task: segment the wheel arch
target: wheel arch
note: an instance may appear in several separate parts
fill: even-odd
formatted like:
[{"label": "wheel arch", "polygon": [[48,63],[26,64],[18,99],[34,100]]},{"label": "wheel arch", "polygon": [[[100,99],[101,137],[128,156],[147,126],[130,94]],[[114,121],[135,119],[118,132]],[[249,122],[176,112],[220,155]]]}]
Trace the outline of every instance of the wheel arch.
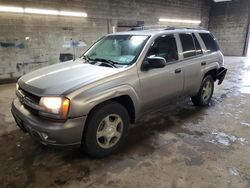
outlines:
[{"label": "wheel arch", "polygon": [[135,110],[135,106],[133,102],[133,101],[129,95],[123,95],[115,97],[114,97],[107,100],[101,102],[97,104],[91,109],[90,110],[88,114],[88,117],[91,116],[92,112],[93,114],[95,110],[101,106],[106,104],[107,103],[108,105],[108,102],[116,102],[122,105],[127,111],[129,116],[130,122],[130,123],[134,123],[135,121],[136,115]]},{"label": "wheel arch", "polygon": [[214,81],[218,80],[217,79],[217,76],[218,72],[217,68],[214,68],[210,70],[205,73],[202,80],[208,75],[211,75],[212,76]]}]

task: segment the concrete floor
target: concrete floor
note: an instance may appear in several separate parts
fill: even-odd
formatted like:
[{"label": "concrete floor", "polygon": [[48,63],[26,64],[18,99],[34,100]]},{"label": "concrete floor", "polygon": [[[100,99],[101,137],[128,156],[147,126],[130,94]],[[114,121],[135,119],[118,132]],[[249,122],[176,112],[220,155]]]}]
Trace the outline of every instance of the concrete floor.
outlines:
[{"label": "concrete floor", "polygon": [[220,86],[216,86],[211,105],[206,108],[195,108],[189,100],[182,101],[176,105],[171,105],[156,113],[147,116],[131,130],[127,146],[117,154],[100,160],[88,158],[78,150],[63,150],[47,148],[33,141],[30,136],[26,135],[16,128],[13,119],[10,114],[10,104],[15,95],[15,84],[0,86],[0,158],[0,187],[122,187],[171,187],[175,188],[180,187],[238,187],[250,187],[250,63],[250,59],[242,58],[226,57],[226,66],[229,70],[225,82]]}]

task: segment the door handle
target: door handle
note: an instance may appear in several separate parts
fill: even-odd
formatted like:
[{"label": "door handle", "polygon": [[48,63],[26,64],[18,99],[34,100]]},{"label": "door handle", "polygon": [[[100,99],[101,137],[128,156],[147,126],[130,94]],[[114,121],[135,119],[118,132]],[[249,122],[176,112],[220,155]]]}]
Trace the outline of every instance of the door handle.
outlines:
[{"label": "door handle", "polygon": [[201,66],[205,66],[206,64],[206,62],[201,62]]},{"label": "door handle", "polygon": [[180,69],[176,69],[175,72],[176,74],[181,73],[181,69],[179,68]]}]

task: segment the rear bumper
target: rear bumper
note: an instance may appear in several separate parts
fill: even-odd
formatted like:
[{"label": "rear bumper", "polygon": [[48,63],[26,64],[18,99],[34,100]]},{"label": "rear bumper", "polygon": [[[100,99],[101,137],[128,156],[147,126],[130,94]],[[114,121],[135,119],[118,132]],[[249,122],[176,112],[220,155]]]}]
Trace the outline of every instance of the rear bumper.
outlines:
[{"label": "rear bumper", "polygon": [[86,116],[75,118],[69,119],[63,122],[56,121],[45,119],[31,113],[20,103],[18,99],[15,99],[12,104],[12,108],[11,111],[15,119],[17,124],[24,132],[28,132],[29,134],[40,142],[45,145],[64,147],[79,147],[81,143],[83,130],[86,119]]},{"label": "rear bumper", "polygon": [[217,75],[218,85],[220,85],[223,81],[227,72],[227,69],[223,67],[222,67],[218,69]]}]

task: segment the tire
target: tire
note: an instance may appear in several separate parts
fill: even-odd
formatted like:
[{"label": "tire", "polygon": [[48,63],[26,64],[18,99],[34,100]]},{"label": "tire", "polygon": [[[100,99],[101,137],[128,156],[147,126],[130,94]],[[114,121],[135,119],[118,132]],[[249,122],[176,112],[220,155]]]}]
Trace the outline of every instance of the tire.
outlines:
[{"label": "tire", "polygon": [[[211,75],[207,75],[203,80],[199,91],[197,95],[190,98],[195,106],[205,106],[209,105],[210,102],[213,94],[214,88],[214,80],[212,76]],[[209,87],[210,84],[210,89]]]},{"label": "tire", "polygon": [[116,102],[105,102],[92,111],[87,121],[83,135],[82,142],[82,148],[89,156],[98,158],[102,158],[107,156],[115,152],[120,149],[123,144],[125,143],[129,128],[129,116],[127,110],[120,104]]}]

